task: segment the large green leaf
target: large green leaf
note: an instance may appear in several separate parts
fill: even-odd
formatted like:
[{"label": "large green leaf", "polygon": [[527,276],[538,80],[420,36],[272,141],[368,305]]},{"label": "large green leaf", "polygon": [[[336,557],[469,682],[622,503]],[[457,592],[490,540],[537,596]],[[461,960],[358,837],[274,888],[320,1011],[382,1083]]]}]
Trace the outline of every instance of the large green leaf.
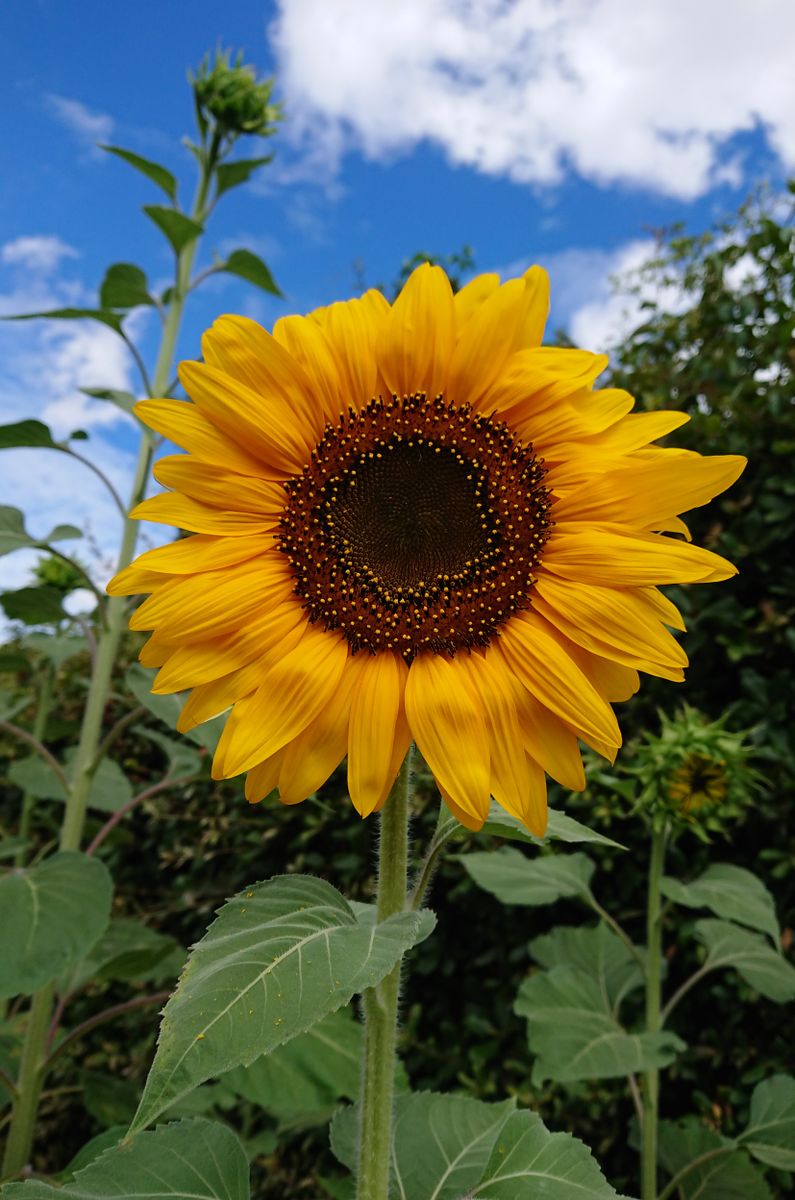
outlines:
[{"label": "large green leaf", "polygon": [[[48,426],[39,420],[31,419],[20,421],[0,426],[0,449],[27,447],[44,448],[61,450],[62,446],[55,441]],[[12,513],[16,513],[20,510],[5,507],[0,511]],[[2,526],[5,533],[5,518]]]},{"label": "large green leaf", "polygon": [[[683,1176],[676,1195],[685,1200],[772,1200],[772,1195],[762,1175],[752,1164],[745,1153],[735,1149],[735,1144],[692,1118],[678,1123],[663,1121],[659,1127],[659,1160],[672,1177],[694,1163],[693,1169]],[[698,1159],[704,1160],[696,1165]]]},{"label": "large green leaf", "polygon": [[615,1191],[607,1182],[588,1147],[567,1133],[549,1133],[536,1113],[523,1111],[511,1114],[500,1131],[481,1179],[467,1196],[467,1200],[555,1200],[620,1200]]},{"label": "large green leaf", "polygon": [[247,160],[238,160],[222,164],[216,168],[217,190],[218,197],[228,190],[246,182],[258,168],[271,162],[273,155],[269,155]]},{"label": "large green leaf", "polygon": [[238,276],[271,294],[279,297],[283,295],[275,282],[269,269],[261,258],[249,250],[241,249],[233,252],[225,262],[219,266],[218,270]]},{"label": "large green leaf", "polygon": [[671,1033],[628,1033],[612,1014],[609,1002],[596,979],[584,971],[568,966],[558,966],[529,976],[521,985],[514,1008],[518,1015],[526,1017],[528,1024],[528,1045],[536,1057],[533,1070],[533,1081],[539,1085],[548,1079],[564,1082],[587,1079],[608,1078],[668,1065],[685,1044]]},{"label": "large green leaf", "polygon": [[[112,813],[117,811],[132,798],[133,793],[129,780],[115,761],[105,756],[101,761],[92,778],[87,801],[88,808],[101,812]],[[9,780],[38,799],[53,799],[65,801],[65,793],[61,781],[45,760],[34,754],[12,763],[8,773]],[[74,764],[76,748],[71,746],[65,755],[65,770],[68,778]]]},{"label": "large green leaf", "polygon": [[283,1123],[308,1123],[313,1120],[327,1121],[331,1111],[341,1098],[352,1100],[358,1096],[361,1078],[361,1061],[363,1049],[363,1028],[348,1006],[331,1013],[320,1022],[270,1053],[259,1057],[247,1067],[238,1067],[223,1076],[223,1082],[241,1096],[275,1116]]},{"label": "large green leaf", "polygon": [[0,878],[0,997],[31,993],[58,976],[86,953],[102,934],[108,923],[112,892],[111,878],[103,862],[76,852],[61,852],[28,869],[12,871]]},{"label": "large green leaf", "polygon": [[175,209],[163,206],[145,205],[142,210],[166,236],[175,252],[179,254],[184,248],[203,233],[203,226]]},{"label": "large green leaf", "polygon": [[773,950],[765,938],[728,922],[708,918],[697,921],[694,927],[696,934],[709,951],[703,967],[712,970],[732,967],[754,988],[768,998],[779,1003],[784,1003],[795,999],[795,968],[779,953]]},{"label": "large green leaf", "polygon": [[662,893],[674,902],[693,908],[710,908],[717,916],[768,933],[777,949],[780,935],[773,897],[760,879],[748,870],[729,864],[717,863],[711,865],[696,879],[686,884],[670,876],[662,879]]},{"label": "large green leaf", "polygon": [[173,174],[166,168],[131,151],[115,146],[102,144],[100,148],[120,158],[141,172],[161,188],[172,202],[176,201],[177,187],[177,181]]},{"label": "large green leaf", "polygon": [[615,1015],[624,997],[643,983],[643,972],[639,963],[625,943],[601,921],[596,927],[558,927],[530,942],[529,949],[535,960],[546,969],[557,967],[570,967],[581,971],[596,983],[605,1001],[603,1008]]},{"label": "large green leaf", "polygon": [[282,876],[251,886],[226,904],[191,954],[175,992],[165,1009],[155,1058],[132,1129],[144,1128],[170,1105],[204,1081],[241,1065],[245,1066],[319,1022],[324,1016],[348,1003],[353,995],[377,984],[409,948],[427,935],[433,918],[422,913],[400,913],[379,924],[357,917],[345,899],[331,885],[312,877]]},{"label": "large green leaf", "polygon": [[[462,1096],[422,1092],[398,1097],[395,1106],[392,1159],[394,1194],[404,1200],[458,1200],[480,1181],[496,1140],[515,1107],[514,1100],[490,1104]],[[335,1117],[331,1130],[331,1144],[336,1157],[353,1172],[356,1168],[356,1151],[358,1112],[357,1107],[348,1107]]]},{"label": "large green leaf", "polygon": [[460,856],[460,860],[475,883],[498,898],[502,903],[534,906],[550,904],[561,898],[587,895],[595,864],[582,853],[563,854],[529,857],[513,847],[502,847],[492,852],[476,852]]},{"label": "large green leaf", "polygon": [[149,292],[145,273],[133,263],[113,263],[107,270],[100,287],[100,305],[102,309],[131,309],[138,306],[150,306],[155,303]]},{"label": "large green leaf", "polygon": [[249,1200],[248,1161],[239,1140],[228,1126],[198,1118],[164,1125],[113,1146],[75,1175],[73,1180],[60,1189],[39,1181],[7,1184],[0,1192],[3,1200],[121,1200],[222,1200]]},{"label": "large green leaf", "polygon": [[577,821],[566,814],[555,809],[549,808],[547,829],[543,838],[538,838],[529,832],[521,822],[492,800],[488,817],[480,832],[506,839],[537,845],[541,845],[553,840],[558,840],[568,843],[589,843],[605,845],[620,849],[626,849],[621,844]]},{"label": "large green leaf", "polygon": [[783,1170],[795,1172],[795,1078],[783,1075],[777,1075],[760,1083],[753,1091],[748,1125],[737,1141],[746,1147],[755,1158],[768,1165]]}]

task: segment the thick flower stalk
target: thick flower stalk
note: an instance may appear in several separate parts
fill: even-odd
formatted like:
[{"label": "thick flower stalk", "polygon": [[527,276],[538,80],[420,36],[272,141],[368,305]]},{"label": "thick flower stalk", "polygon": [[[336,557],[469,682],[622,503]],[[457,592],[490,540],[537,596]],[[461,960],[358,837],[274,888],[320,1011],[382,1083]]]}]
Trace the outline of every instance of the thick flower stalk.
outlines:
[{"label": "thick flower stalk", "polygon": [[612,760],[622,739],[611,705],[635,693],[640,671],[680,681],[688,658],[669,628],[684,629],[680,614],[658,585],[717,581],[735,574],[731,563],[690,543],[679,514],[707,502],[737,479],[746,460],[735,456],[709,457],[653,444],[688,420],[679,412],[632,413],[633,398],[623,390],[592,388],[608,361],[603,355],[540,345],[548,310],[548,277],[537,267],[502,285],[495,274],[477,277],[455,296],[441,268],[417,268],[393,306],[379,293],[278,321],[272,335],[244,317],[222,316],[203,338],[203,363],[183,362],[179,376],[192,402],[152,399],[137,406],[142,421],[189,452],[160,459],[154,474],[168,490],[140,504],[133,515],[190,530],[194,536],[144,554],[110,583],[111,594],[152,592],[131,619],[132,628],[152,631],[140,660],[158,669],[155,692],[193,689],[179,721],[183,731],[231,708],[213,763],[216,778],[246,774],[246,796],[254,803],[277,788],[283,803],[298,803],[319,788],[347,753],[350,799],[364,817],[384,804],[412,739],[420,749],[450,810],[470,829],[482,826],[492,796],[537,835],[546,828],[546,773],[573,791],[584,786],[578,739]]}]

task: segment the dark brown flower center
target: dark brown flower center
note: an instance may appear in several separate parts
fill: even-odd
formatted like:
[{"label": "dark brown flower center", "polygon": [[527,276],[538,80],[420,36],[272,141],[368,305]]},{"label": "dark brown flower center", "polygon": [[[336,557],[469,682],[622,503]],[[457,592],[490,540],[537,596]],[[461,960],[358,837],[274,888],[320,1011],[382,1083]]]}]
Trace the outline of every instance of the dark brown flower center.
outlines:
[{"label": "dark brown flower center", "polygon": [[487,644],[500,625],[516,611],[529,606],[535,566],[551,529],[550,500],[541,461],[502,423],[419,393],[401,398],[375,399],[363,410],[342,415],[336,427],[328,426],[302,476],[286,483],[288,502],[281,522],[280,547],[291,563],[296,591],[312,619],[343,633],[354,650],[397,650],[410,659],[422,651],[453,654],[460,648]]}]

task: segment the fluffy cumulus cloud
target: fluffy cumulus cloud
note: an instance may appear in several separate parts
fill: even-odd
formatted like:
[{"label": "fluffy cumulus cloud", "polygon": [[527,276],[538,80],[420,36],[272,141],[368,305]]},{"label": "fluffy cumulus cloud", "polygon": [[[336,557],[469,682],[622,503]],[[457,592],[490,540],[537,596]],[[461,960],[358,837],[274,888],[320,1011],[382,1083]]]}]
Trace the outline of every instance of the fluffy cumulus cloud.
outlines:
[{"label": "fluffy cumulus cloud", "polygon": [[269,30],[294,134],[315,157],[322,149],[331,163],[352,145],[372,157],[398,153],[426,139],[442,147],[452,161],[523,182],[555,184],[570,168],[592,181],[642,186],[685,199],[694,198],[719,181],[740,182],[740,164],[729,143],[734,134],[763,125],[772,148],[789,167],[795,164],[795,98],[791,54],[795,31],[795,6],[788,0],[758,0],[753,4],[727,4],[722,0],[646,0],[439,0],[281,0],[279,16]]},{"label": "fluffy cumulus cloud", "polygon": [[115,122],[110,115],[92,110],[81,101],[56,94],[48,94],[46,99],[50,111],[57,121],[68,130],[82,145],[89,155],[102,154],[97,148],[97,143],[107,142],[113,131]]},{"label": "fluffy cumulus cloud", "polygon": [[64,242],[57,235],[39,235],[37,236],[21,236],[6,243],[0,247],[0,261],[5,264],[28,269],[32,271],[48,274],[57,269],[64,259],[80,257],[78,251]]}]

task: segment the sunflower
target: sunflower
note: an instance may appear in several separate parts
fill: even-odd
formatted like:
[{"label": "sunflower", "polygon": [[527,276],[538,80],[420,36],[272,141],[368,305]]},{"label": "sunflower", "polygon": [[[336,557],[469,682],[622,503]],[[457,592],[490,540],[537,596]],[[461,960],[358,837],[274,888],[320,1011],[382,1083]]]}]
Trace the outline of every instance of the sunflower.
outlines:
[{"label": "sunflower", "polygon": [[151,593],[130,619],[131,629],[152,631],[140,661],[159,670],[152,689],[158,694],[192,689],[178,722],[182,732],[231,709],[213,760],[215,779],[247,773],[246,797],[254,803],[277,789],[284,804],[298,803],[317,790],[346,755],[350,799],[363,817],[382,806],[413,738],[450,809],[470,829],[482,826],[492,796],[537,835],[546,827],[546,773],[572,791],[585,786],[578,739],[613,761],[622,738],[611,706],[636,692],[639,671],[680,681],[688,659],[666,626],[684,629],[680,614],[657,585],[717,581],[736,573],[728,561],[689,543],[679,513],[704,504],[738,478],[746,460],[653,446],[688,419],[676,412],[632,414],[633,397],[615,388],[592,390],[606,356],[540,345],[548,309],[548,279],[539,267],[505,283],[484,274],[455,294],[441,268],[418,267],[392,306],[379,292],[278,321],[272,333],[240,316],[222,316],[202,338],[203,362],[184,362],[179,377],[192,402],[152,398],[136,405],[140,420],[187,451],[158,461],[154,475],[168,490],[141,503],[132,515],[191,531],[193,536],[143,554],[108,585],[111,594]]}]

